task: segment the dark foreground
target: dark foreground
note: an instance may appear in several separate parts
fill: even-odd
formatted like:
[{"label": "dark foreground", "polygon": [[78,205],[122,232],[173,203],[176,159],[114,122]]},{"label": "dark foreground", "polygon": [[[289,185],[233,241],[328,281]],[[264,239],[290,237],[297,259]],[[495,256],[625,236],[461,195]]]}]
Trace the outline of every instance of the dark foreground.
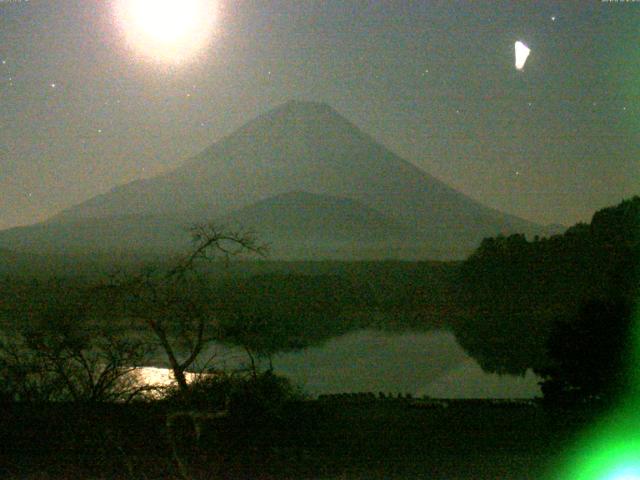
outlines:
[{"label": "dark foreground", "polygon": [[278,417],[264,418],[258,413],[245,412],[243,417],[216,419],[196,418],[201,428],[198,436],[185,416],[176,416],[170,430],[165,421],[172,408],[159,403],[149,404],[86,406],[59,404],[35,405],[4,405],[0,423],[0,477],[42,479],[90,478],[153,479],[167,478],[202,479],[532,479],[554,478],[554,467],[576,432],[588,422],[589,413],[572,409],[548,409],[541,406],[493,405],[488,402],[452,402],[446,409],[439,406],[416,406],[407,400],[344,400],[292,402]]}]

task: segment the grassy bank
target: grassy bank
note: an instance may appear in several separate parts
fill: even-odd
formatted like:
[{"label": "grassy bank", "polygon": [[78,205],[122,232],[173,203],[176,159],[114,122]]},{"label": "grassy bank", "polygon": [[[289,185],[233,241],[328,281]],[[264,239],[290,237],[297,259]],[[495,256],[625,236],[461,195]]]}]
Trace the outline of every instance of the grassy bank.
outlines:
[{"label": "grassy bank", "polygon": [[170,478],[243,479],[247,478],[280,479],[324,478],[525,479],[547,478],[576,431],[586,424],[591,415],[588,411],[550,410],[542,407],[493,405],[489,402],[451,402],[448,407],[418,408],[405,400],[377,400],[370,402],[310,401],[291,403],[278,418],[262,418],[258,411],[255,415],[203,421],[198,438],[190,428],[167,430],[166,417],[175,409],[166,404],[147,404],[84,406],[65,404],[28,405],[5,405],[0,423],[0,442],[3,446],[0,465],[2,478]]}]

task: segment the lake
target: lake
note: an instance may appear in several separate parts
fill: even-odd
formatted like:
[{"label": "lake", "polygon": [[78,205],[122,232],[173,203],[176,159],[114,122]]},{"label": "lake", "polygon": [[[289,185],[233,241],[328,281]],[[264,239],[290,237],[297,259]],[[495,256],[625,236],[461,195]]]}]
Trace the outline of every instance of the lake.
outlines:
[{"label": "lake", "polygon": [[[274,371],[289,378],[311,396],[341,392],[409,393],[417,397],[428,395],[435,398],[532,398],[540,395],[539,380],[531,371],[523,377],[485,373],[479,366],[457,343],[452,333],[443,331],[393,333],[374,330],[361,330],[328,340],[322,344],[299,351],[276,355],[273,359]],[[207,353],[217,352],[217,367],[236,368],[247,362],[247,355],[240,349],[213,344],[208,349]],[[152,374],[159,375],[156,368]]]}]

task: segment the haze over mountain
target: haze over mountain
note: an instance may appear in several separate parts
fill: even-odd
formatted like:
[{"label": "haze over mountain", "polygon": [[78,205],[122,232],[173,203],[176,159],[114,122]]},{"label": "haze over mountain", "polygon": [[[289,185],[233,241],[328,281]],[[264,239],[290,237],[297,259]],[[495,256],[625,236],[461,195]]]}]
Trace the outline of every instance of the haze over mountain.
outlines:
[{"label": "haze over mountain", "polygon": [[278,258],[314,258],[319,255],[324,258],[351,258],[355,259],[391,257],[415,258],[425,254],[424,245],[419,249],[420,242],[425,242],[421,232],[390,216],[385,215],[355,200],[305,192],[292,192],[274,196],[233,212],[220,220],[221,224],[236,228],[250,225],[253,231],[259,232],[260,237],[269,243],[269,254]]},{"label": "haze over mountain", "polygon": [[64,211],[42,224],[0,232],[0,245],[15,250],[136,250],[173,250],[185,247],[189,239],[184,230],[190,223],[216,220],[228,224],[240,224],[255,231],[264,240],[276,243],[274,250],[280,256],[296,250],[304,239],[303,256],[322,257],[326,255],[352,257],[360,246],[363,251],[376,250],[372,257],[395,257],[428,255],[443,258],[461,257],[475,248],[484,237],[501,233],[545,234],[543,228],[527,221],[486,207],[458,192],[388,150],[325,104],[311,102],[291,101],[258,117],[171,172],[154,178],[128,183]]}]

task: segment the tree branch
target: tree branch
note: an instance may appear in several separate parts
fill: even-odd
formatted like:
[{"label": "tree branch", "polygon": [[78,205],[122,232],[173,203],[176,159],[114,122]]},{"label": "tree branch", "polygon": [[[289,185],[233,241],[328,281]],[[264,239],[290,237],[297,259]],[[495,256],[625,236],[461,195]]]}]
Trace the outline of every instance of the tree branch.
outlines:
[{"label": "tree branch", "polygon": [[195,224],[189,229],[195,246],[194,251],[169,272],[168,276],[180,275],[191,269],[198,259],[210,259],[217,253],[223,254],[228,261],[230,256],[234,256],[244,253],[252,253],[262,256],[266,255],[268,250],[267,245],[258,243],[253,232],[240,230],[236,231],[226,231],[212,223],[207,224]]}]

